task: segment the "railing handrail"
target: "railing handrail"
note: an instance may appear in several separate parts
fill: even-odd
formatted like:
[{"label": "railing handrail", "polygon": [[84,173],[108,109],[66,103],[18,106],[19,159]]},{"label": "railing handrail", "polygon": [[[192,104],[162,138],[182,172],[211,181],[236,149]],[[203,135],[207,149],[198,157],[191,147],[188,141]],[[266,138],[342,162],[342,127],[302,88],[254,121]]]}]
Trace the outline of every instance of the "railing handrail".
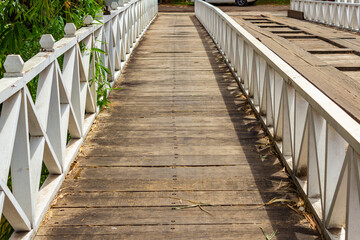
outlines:
[{"label": "railing handrail", "polygon": [[331,1],[312,0],[295,0],[299,2],[313,3],[317,3],[331,5],[336,5],[353,6],[359,6],[360,4],[360,3],[343,2]]},{"label": "railing handrail", "polygon": [[[352,195],[353,185],[360,186],[360,181],[356,178],[347,179],[349,175],[356,176],[350,171],[359,171],[356,161],[360,159],[360,125],[336,104],[284,61],[243,28],[234,20],[215,6],[200,0],[195,0],[195,7],[196,16],[211,36],[221,52],[247,98],[259,117],[263,125],[274,141],[275,146],[290,174],[312,209],[326,236],[334,239],[343,234],[352,240],[357,230],[356,223],[353,219],[350,208],[355,205],[360,206],[360,201],[355,197],[359,195],[359,190]],[[334,227],[343,229],[340,234],[334,234],[327,230]],[[346,212],[346,216],[341,215],[341,212]],[[341,196],[345,190],[346,196]]]}]

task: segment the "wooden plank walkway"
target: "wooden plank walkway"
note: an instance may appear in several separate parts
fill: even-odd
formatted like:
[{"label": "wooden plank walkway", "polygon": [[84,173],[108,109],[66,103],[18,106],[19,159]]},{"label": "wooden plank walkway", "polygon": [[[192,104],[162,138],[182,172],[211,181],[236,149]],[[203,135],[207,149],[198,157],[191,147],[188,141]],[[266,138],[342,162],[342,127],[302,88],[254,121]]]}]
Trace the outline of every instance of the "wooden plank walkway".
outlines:
[{"label": "wooden plank walkway", "polygon": [[277,158],[273,155],[267,139],[258,122],[238,90],[237,85],[207,33],[200,25],[193,14],[160,14],[141,42],[120,80],[123,90],[115,90],[111,95],[111,108],[105,110],[98,116],[96,124],[86,140],[83,148],[37,234],[35,239],[266,239],[261,229],[270,234],[277,229],[277,239],[318,239],[318,233],[312,229],[302,213],[292,210],[284,204],[264,204],[275,198],[285,198],[293,201],[290,205],[296,204],[299,200],[290,181]]}]

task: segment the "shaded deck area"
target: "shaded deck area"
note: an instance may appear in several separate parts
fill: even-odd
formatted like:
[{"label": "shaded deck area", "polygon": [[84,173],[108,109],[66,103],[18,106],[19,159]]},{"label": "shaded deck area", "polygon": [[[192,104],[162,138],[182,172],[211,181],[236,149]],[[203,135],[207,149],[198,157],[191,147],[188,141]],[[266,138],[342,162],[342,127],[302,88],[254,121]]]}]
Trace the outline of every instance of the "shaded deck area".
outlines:
[{"label": "shaded deck area", "polygon": [[[319,236],[296,206],[299,201],[296,191],[281,164],[272,151],[267,138],[239,90],[235,81],[212,41],[193,14],[160,14],[144,36],[117,85],[124,90],[114,90],[110,97],[111,107],[100,113],[92,130],[89,134],[75,163],[37,234],[36,239],[266,239],[263,232],[270,234],[277,230],[276,239],[315,239]],[[282,203],[272,203],[274,199],[288,199]]]}]

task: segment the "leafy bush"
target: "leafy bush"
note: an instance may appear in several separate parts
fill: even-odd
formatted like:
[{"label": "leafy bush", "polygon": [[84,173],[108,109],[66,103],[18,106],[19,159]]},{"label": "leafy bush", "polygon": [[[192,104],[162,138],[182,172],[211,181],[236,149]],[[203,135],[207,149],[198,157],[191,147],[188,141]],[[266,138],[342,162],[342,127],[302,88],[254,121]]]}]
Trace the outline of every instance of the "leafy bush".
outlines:
[{"label": "leafy bush", "polygon": [[103,9],[103,0],[5,0],[0,2],[0,79],[3,75],[4,71],[3,64],[7,55],[12,54],[20,54],[25,62],[39,52],[40,47],[39,40],[42,34],[52,34],[56,41],[60,39],[64,36],[64,27],[67,22],[73,22],[77,28],[81,27],[83,16],[91,14],[94,17]]}]

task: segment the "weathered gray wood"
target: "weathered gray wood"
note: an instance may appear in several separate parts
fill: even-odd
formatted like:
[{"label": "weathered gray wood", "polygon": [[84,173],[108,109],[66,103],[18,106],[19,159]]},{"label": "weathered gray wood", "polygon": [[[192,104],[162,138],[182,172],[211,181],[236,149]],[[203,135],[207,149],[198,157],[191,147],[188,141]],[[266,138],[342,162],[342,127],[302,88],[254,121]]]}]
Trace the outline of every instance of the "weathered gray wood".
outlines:
[{"label": "weathered gray wood", "polygon": [[[145,167],[164,166],[174,166],[170,161],[176,157],[174,155],[164,156],[153,156],[134,156],[112,157],[82,157],[78,159],[79,165],[86,167],[109,167],[113,166],[124,167],[132,167],[141,166]],[[242,156],[224,155],[215,156],[203,155],[180,155],[177,157],[176,164],[178,166],[186,166],[190,167],[195,166],[231,166],[247,164],[254,165],[252,164],[267,165],[280,164],[274,156],[269,156],[275,158],[273,161],[262,161],[256,158],[259,161],[253,161],[249,163],[247,156],[241,157]]]},{"label": "weathered gray wood", "polygon": [[46,224],[50,225],[61,226],[78,225],[91,225],[95,226],[108,225],[162,225],[175,223],[180,225],[211,224],[251,224],[270,223],[277,224],[282,223],[291,225],[299,223],[299,217],[295,214],[289,214],[289,209],[285,206],[258,207],[250,206],[203,206],[206,212],[198,208],[190,208],[175,210],[171,207],[160,207],[114,208],[65,208],[61,209],[55,208],[51,210],[54,217],[48,220]]},{"label": "weathered gray wood", "polygon": [[[178,192],[174,191],[172,192],[105,192],[69,193],[57,199],[56,206],[53,208],[62,208],[67,207],[71,208],[92,207],[153,207],[169,207],[186,206],[191,205],[195,202],[210,204],[214,206],[219,205],[250,205],[261,207],[266,202],[268,202],[275,197],[279,197],[279,193],[273,192],[266,192],[260,195],[259,191],[186,191]],[[284,192],[283,198],[291,199],[297,202],[296,194]]]},{"label": "weathered gray wood", "polygon": [[271,170],[268,170],[268,166],[256,166],[241,165],[237,166],[218,166],[196,167],[171,167],[173,166],[165,167],[136,167],[132,168],[126,167],[106,167],[96,168],[92,167],[88,168],[83,168],[81,173],[76,178],[97,179],[104,179],[104,176],[111,176],[112,180],[122,179],[135,180],[141,176],[144,179],[170,179],[173,177],[177,179],[192,179],[195,181],[199,179],[203,179],[209,176],[226,176],[230,178],[247,174],[251,171],[253,171],[253,177],[262,177],[266,178],[272,176],[277,176],[279,177],[283,175],[282,171],[282,166],[273,166]]},{"label": "weathered gray wood", "polygon": [[290,10],[287,11],[287,16],[289,17],[298,19],[303,20],[304,18],[304,13],[300,11]]},{"label": "weathered gray wood", "polygon": [[[160,16],[150,28],[121,77],[121,90],[116,90],[110,95],[111,107],[100,114],[59,194],[42,227],[38,232],[37,239],[237,239],[264,239],[260,226],[269,234],[279,229],[278,239],[313,239],[319,234],[310,228],[303,218],[284,204],[263,206],[273,198],[284,198],[297,203],[298,198],[288,176],[282,171],[283,167],[272,152],[264,132],[241,95],[233,78],[209,37],[191,14],[165,14]],[[172,210],[178,206],[190,206],[196,204],[202,205],[184,209]]]},{"label": "weathered gray wood", "polygon": [[[356,76],[360,74],[360,69],[354,69],[359,66],[360,57],[353,53],[331,53],[331,51],[351,50],[359,52],[360,48],[359,43],[360,37],[356,34],[335,29],[308,22],[286,17],[269,16],[265,19],[283,24],[284,28],[271,28],[261,27],[262,25],[252,23],[248,20],[249,16],[237,16],[233,18],[253,35],[301,74],[343,109],[358,122],[360,122],[360,103],[359,99],[360,89],[360,82]],[[281,31],[295,32],[291,35],[307,33],[311,38],[283,38]],[[336,67],[351,67],[356,71],[346,72],[339,71]],[[313,51],[316,52],[320,50],[324,52],[329,51],[329,54],[312,54]],[[259,16],[253,16],[253,18],[259,18]]]},{"label": "weathered gray wood", "polygon": [[298,226],[287,227],[281,224],[277,225],[262,223],[263,224],[238,225],[240,224],[208,225],[173,225],[151,226],[147,225],[137,226],[93,226],[51,227],[43,227],[38,233],[37,239],[41,240],[50,238],[55,240],[62,239],[82,239],[86,240],[91,239],[101,240],[106,239],[144,239],[144,235],[148,239],[200,239],[204,240],[213,239],[224,239],[224,235],[228,239],[242,239],[246,240],[251,239],[265,239],[260,229],[261,226],[269,236],[273,231],[278,230],[277,239],[300,239],[304,240],[317,238],[316,234],[306,227]]},{"label": "weathered gray wood", "polygon": [[[279,191],[279,187],[287,191],[293,191],[293,188],[289,187],[289,180],[286,176],[280,177],[271,177],[265,178],[261,177],[255,180],[252,176],[240,176],[228,178],[225,176],[209,176],[206,178],[198,179],[195,181],[192,179],[177,179],[175,182],[172,178],[167,180],[161,179],[145,179],[140,177],[136,181],[132,179],[119,179],[115,180],[107,179],[85,179],[65,180],[62,192],[69,192],[114,191],[170,191],[179,190],[192,191],[196,190],[209,191],[227,191],[231,190],[258,191],[262,192],[267,191]],[[283,194],[279,194],[280,197]]]}]

